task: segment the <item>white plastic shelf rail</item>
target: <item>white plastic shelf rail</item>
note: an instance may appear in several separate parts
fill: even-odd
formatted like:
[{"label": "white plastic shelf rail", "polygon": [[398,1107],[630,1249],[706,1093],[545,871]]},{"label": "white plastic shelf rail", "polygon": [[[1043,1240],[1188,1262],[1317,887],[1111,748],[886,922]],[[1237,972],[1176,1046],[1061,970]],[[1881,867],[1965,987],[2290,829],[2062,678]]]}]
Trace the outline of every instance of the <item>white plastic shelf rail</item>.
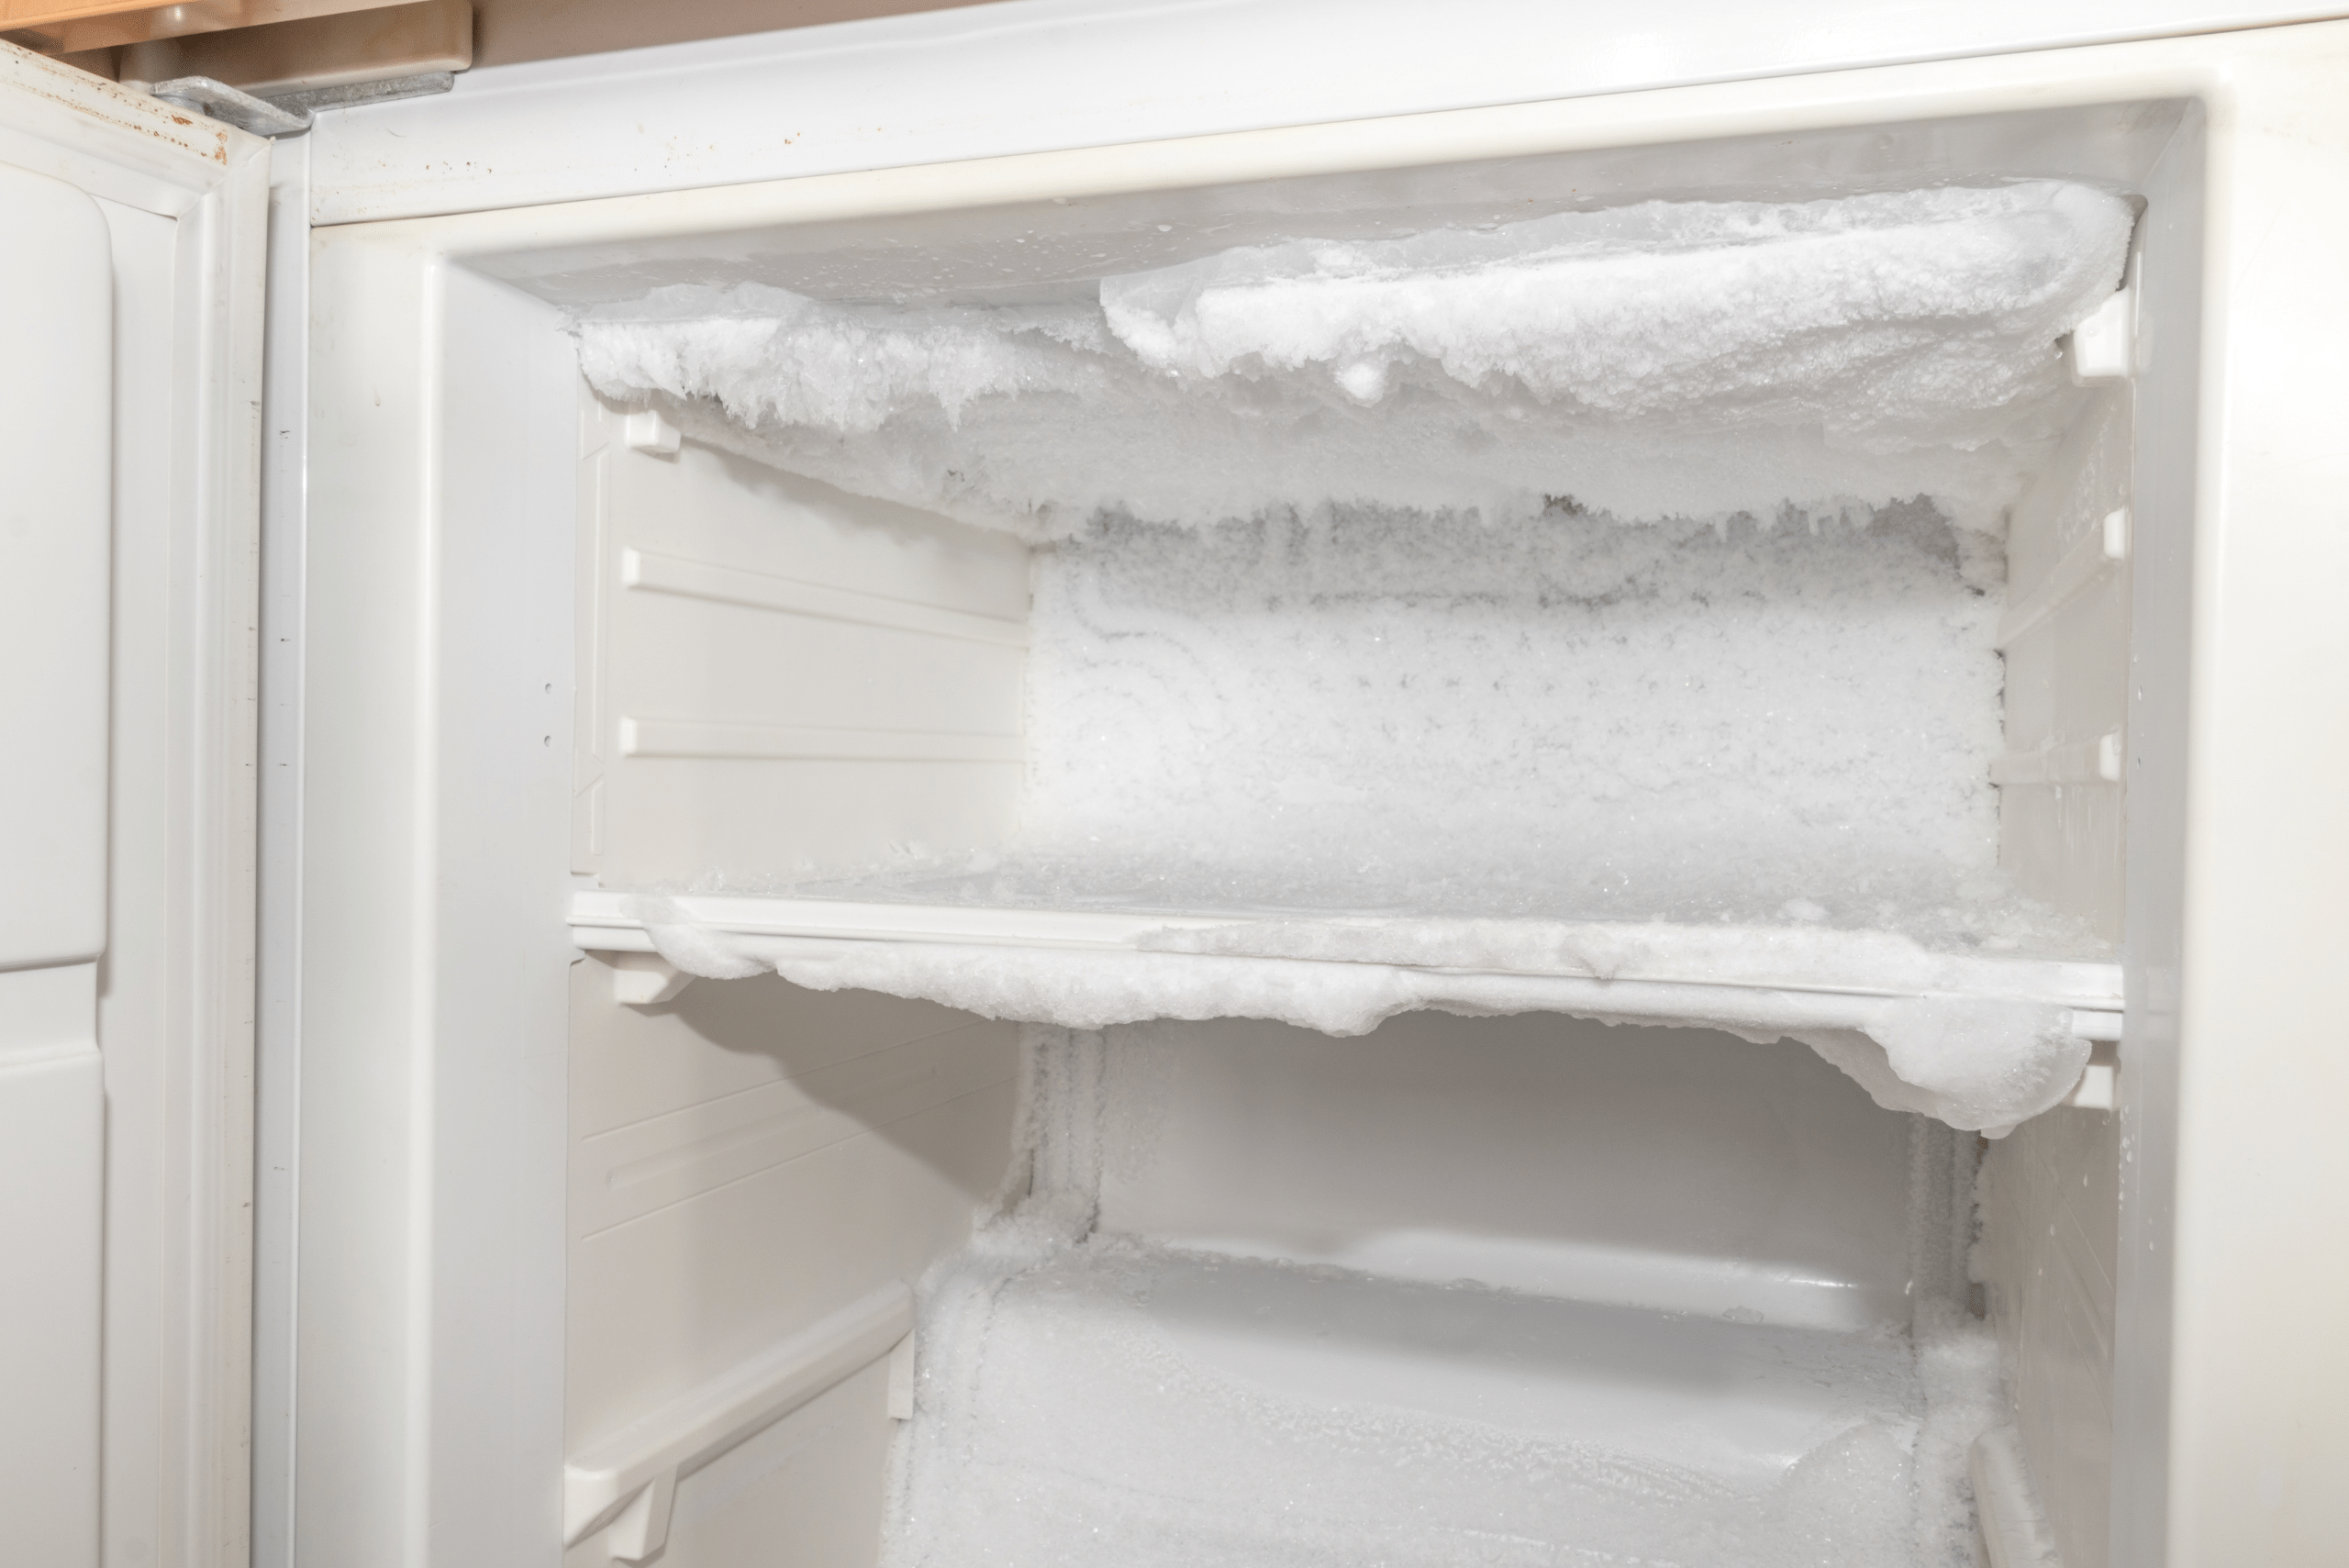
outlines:
[{"label": "white plastic shelf rail", "polygon": [[[1546,944],[1555,962],[1473,971],[1409,958],[1409,940],[1375,942],[1382,925],[1404,933],[1406,923],[1348,917],[1310,922],[1370,937],[1362,958],[1317,961],[1368,962],[1457,977],[1479,973],[1542,981],[1554,1010],[1660,1020],[1716,1018],[1725,993],[1742,994],[1749,1005],[1734,1011],[1765,1014],[1785,1029],[1861,1029],[1887,998],[1960,996],[2038,1003],[2072,1009],[2073,1034],[2095,1042],[2121,1040],[2123,976],[2118,963],[1926,953],[1908,942],[1796,943],[1763,955],[1718,944],[1706,928],[1641,928],[1523,922],[1588,938]],[[1245,939],[1253,923],[1242,917],[728,895],[645,895],[581,888],[573,895],[569,917],[574,942],[583,951],[609,954],[656,954],[645,911],[662,923],[690,925],[753,953],[797,954],[871,942],[1126,952],[1184,951],[1237,956],[1300,956]],[[623,969],[620,1000],[641,1004],[669,999],[684,982],[664,965],[657,973]],[[1590,956],[1612,951],[1633,954],[1619,963]],[[1292,925],[1267,919],[1255,928],[1273,934]]]},{"label": "white plastic shelf rail", "polygon": [[884,1356],[891,1356],[889,1409],[895,1418],[911,1418],[914,1312],[912,1293],[904,1284],[896,1281],[596,1441],[566,1461],[563,1483],[564,1544],[573,1547],[596,1531],[605,1531],[604,1552],[613,1563],[636,1562],[661,1553],[666,1542],[677,1481],[808,1403]]}]

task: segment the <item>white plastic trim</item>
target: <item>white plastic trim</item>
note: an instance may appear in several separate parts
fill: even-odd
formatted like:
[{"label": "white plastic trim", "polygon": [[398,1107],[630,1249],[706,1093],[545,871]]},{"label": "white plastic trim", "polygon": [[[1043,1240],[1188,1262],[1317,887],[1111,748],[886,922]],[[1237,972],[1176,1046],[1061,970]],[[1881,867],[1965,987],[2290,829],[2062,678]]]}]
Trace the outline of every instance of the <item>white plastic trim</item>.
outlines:
[{"label": "white plastic trim", "polygon": [[622,583],[630,589],[920,633],[1004,647],[1025,648],[1029,639],[1024,623],[729,566],[710,564],[629,548],[621,553]]},{"label": "white plastic trim", "polygon": [[909,1333],[900,1340],[890,1355],[887,1389],[887,1413],[893,1420],[910,1420],[915,1413],[916,1337]]},{"label": "white plastic trim", "polygon": [[1995,645],[2003,651],[2037,628],[2127,558],[2131,515],[2125,506],[2108,513],[2098,531],[2079,540],[2036,585],[2011,602],[1998,628]]},{"label": "white plastic trim", "polygon": [[2061,1104],[2070,1107],[2110,1112],[2116,1106],[2117,1068],[2113,1063],[2091,1062],[2084,1068],[2079,1081],[2071,1093]]},{"label": "white plastic trim", "polygon": [[2115,784],[2123,777],[2124,733],[2115,729],[2097,739],[2055,746],[2034,751],[2007,753],[1994,760],[1991,770],[1992,784],[2001,786]]},{"label": "white plastic trim", "polygon": [[[1549,981],[1558,1010],[1665,1018],[1708,1015],[1726,991],[1748,994],[1790,1028],[1864,1028],[1886,997],[1955,995],[2039,1001],[2073,1008],[2074,1033],[2093,1041],[2119,1040],[2122,1019],[2121,971],[2118,964],[1934,955],[1929,984],[1913,973],[1870,973],[1864,962],[1775,962],[1766,970],[1712,968],[1692,952],[1689,961],[1659,962],[1602,974],[1564,966],[1491,972]],[[1149,940],[1174,933],[1227,929],[1248,923],[1229,916],[1170,915],[714,895],[640,895],[605,890],[581,890],[573,895],[570,920],[573,941],[581,950],[604,954],[650,954],[657,950],[647,926],[681,924],[742,940],[750,950],[798,957],[846,943],[872,941],[1133,952],[1166,950]],[[1610,929],[1594,923],[1583,929],[1603,940]]]},{"label": "white plastic trim", "polygon": [[604,958],[612,970],[612,993],[614,1001],[630,1006],[651,1006],[668,1003],[683,993],[695,977],[653,953],[605,953]]},{"label": "white plastic trim", "polygon": [[627,415],[624,425],[624,440],[629,448],[636,450],[662,455],[674,454],[682,449],[682,432],[656,410],[643,410]]},{"label": "white plastic trim", "polygon": [[1742,5],[1733,0],[1664,0],[1641,6],[1561,6],[1543,0],[1460,0],[1437,7],[1408,0],[1013,0],[1009,2],[467,72],[449,94],[317,117],[313,221],[328,225],[1044,151],[2243,28],[2343,15],[2341,0],[1991,0],[1961,7],[1918,0],[1842,6]]},{"label": "white plastic trim", "polygon": [[607,1544],[612,1562],[639,1562],[664,1546],[676,1482],[898,1348],[914,1331],[913,1299],[908,1287],[895,1282],[659,1407],[586,1448],[565,1462],[563,1481],[563,1540],[573,1546],[596,1530],[610,1527]]},{"label": "white plastic trim", "polygon": [[1973,1445],[1968,1461],[1984,1545],[1990,1568],[2061,1568],[2051,1530],[2032,1489],[2018,1433],[2012,1427],[1999,1427],[1983,1434]]},{"label": "white plastic trim", "polygon": [[625,716],[618,722],[620,752],[629,757],[702,757],[838,761],[943,762],[1019,764],[1024,760],[1024,744],[1019,737],[926,731],[896,731],[767,725]]},{"label": "white plastic trim", "polygon": [[[682,920],[729,935],[835,938],[1130,951],[1148,934],[1171,929],[1203,929],[1231,924],[1230,917],[1171,916],[717,895],[665,897],[661,901]],[[574,943],[588,951],[650,951],[641,895],[604,890],[575,891],[569,916]]]},{"label": "white plastic trim", "polygon": [[2081,386],[2126,381],[2133,374],[2137,292],[2133,285],[2119,290],[2070,334],[2072,379]]}]

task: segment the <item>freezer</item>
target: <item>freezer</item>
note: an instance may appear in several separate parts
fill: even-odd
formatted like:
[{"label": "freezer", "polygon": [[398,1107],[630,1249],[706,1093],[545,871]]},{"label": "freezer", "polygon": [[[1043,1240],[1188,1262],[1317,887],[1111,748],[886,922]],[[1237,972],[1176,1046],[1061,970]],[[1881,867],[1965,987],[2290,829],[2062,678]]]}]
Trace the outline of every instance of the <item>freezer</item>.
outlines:
[{"label": "freezer", "polygon": [[[254,1248],[250,1343],[250,1560],[275,1564],[1862,1563],[1895,1568],[2329,1561],[2324,1479],[2349,1455],[2332,1300],[2334,814],[2339,358],[2343,25],[1994,25],[1979,38],[1682,43],[1671,67],[1642,64],[1630,35],[1551,73],[1474,53],[1349,40],[1328,84],[1185,72],[1311,17],[1218,18],[1178,47],[1144,15],[1018,4],[466,77],[448,95],[320,115],[308,136],[219,143],[273,170],[265,385],[257,406],[260,978]],[[1148,92],[1096,66],[1160,46],[1166,50]]]}]

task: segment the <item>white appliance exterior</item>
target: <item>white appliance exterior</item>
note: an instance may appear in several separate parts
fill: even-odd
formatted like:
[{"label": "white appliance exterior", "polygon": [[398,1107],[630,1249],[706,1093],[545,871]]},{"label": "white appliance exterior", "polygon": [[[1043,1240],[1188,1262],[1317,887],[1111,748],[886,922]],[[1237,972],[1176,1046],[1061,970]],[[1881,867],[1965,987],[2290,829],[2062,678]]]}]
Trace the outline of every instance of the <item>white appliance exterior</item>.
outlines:
[{"label": "white appliance exterior", "polygon": [[[1306,116],[1439,111],[1283,128],[1286,71],[1185,96],[1165,83],[1236,56],[1241,29],[1167,45],[1144,89],[1098,86],[1162,14],[1117,10],[1086,38],[1026,31],[1010,7],[785,39],[484,74],[450,99],[329,117],[312,146],[310,211],[321,228],[312,253],[301,906],[289,912],[301,950],[298,1372],[287,1562],[463,1564],[554,1561],[562,1448],[563,986],[570,638],[571,471],[582,450],[569,404],[541,395],[572,377],[550,306],[481,275],[473,258],[592,244],[615,256],[696,231],[1157,187],[2089,103],[2184,97],[2201,106],[2205,171],[2174,171],[2179,254],[2201,266],[2199,330],[2145,337],[2145,355],[2199,361],[2183,395],[2142,410],[2140,504],[2191,509],[2192,533],[2139,563],[2139,606],[2192,606],[2143,642],[2132,895],[2112,1442],[2114,1563],[2322,1562],[2337,1547],[2328,1480],[2349,1465],[2339,1394],[2349,1379],[2332,1309],[2349,1267],[2320,1242],[2349,1220],[2336,1120],[2349,1070],[2330,1044],[2349,850],[2330,801],[2349,737],[2327,694],[2349,673],[2349,630],[2332,601],[2349,563],[2349,532],[2334,527],[2349,481],[2331,370],[2349,358],[2349,301],[2338,284],[2349,217],[2332,201],[2349,159],[2349,29],[2335,24],[1998,53],[2154,28],[2035,8],[2028,24],[1987,13],[1864,41],[1779,34],[1750,70],[1688,55],[1599,77],[1511,78],[1481,91],[1452,50],[1431,50],[1436,99],[1338,72],[1357,96],[1304,101]],[[813,104],[806,151],[725,136],[781,101]],[[1609,94],[1608,89],[1958,52],[1973,58]],[[976,134],[955,91],[1018,107]],[[1003,50],[1000,72],[970,64],[974,31]],[[1370,51],[1358,14],[1329,33]],[[1459,24],[1505,36],[1501,7]],[[1495,93],[1529,102],[1453,111]]]},{"label": "white appliance exterior", "polygon": [[218,1566],[248,1559],[255,570],[266,164],[264,144],[66,68],[0,45],[0,265],[18,311],[8,342],[0,566],[0,1255],[6,1259],[0,1315],[0,1499],[12,1561]]},{"label": "white appliance exterior", "polygon": [[67,182],[0,163],[0,279],[12,297],[42,301],[45,308],[12,331],[14,377],[0,396],[0,466],[10,475],[6,573],[0,573],[1,721],[11,734],[51,742],[11,747],[0,782],[0,1011],[8,1041],[0,1062],[0,1150],[6,1151],[0,1230],[23,1286],[8,1295],[0,1378],[20,1417],[0,1437],[0,1472],[8,1477],[7,1503],[38,1550],[68,1560],[95,1556],[97,1529],[104,1115],[96,1024],[96,961],[105,949],[113,272],[107,223],[93,199]]},{"label": "white appliance exterior", "polygon": [[[1569,148],[2173,95],[2202,106],[2208,171],[2173,172],[2208,208],[2165,207],[2205,270],[2199,333],[2142,347],[2200,359],[2191,398],[2145,411],[2146,475],[2196,517],[2189,548],[2140,564],[2143,603],[2190,595],[2190,623],[2143,646],[2156,710],[2132,716],[2141,834],[2132,929],[2176,935],[2130,954],[2113,1562],[2320,1562],[2336,1551],[2326,1482],[2349,1464],[2331,1311],[2349,1268],[2324,1246],[2347,1203],[2332,1111],[2349,1071],[2328,1048],[2344,845],[2331,804],[2349,738],[2329,695],[2349,666],[2349,634],[2330,601],[2349,553],[2334,373],[2349,348],[2337,191],[2349,149],[2340,26],[2291,27],[2338,6],[1905,6],[1818,18],[1701,4],[1595,18],[1545,6],[1119,6],[1021,3],[477,74],[446,98],[326,116],[313,139],[278,150],[13,50],[0,50],[0,161],[81,190],[104,216],[115,286],[106,888],[93,891],[86,830],[47,947],[0,956],[6,1062],[61,1096],[6,1147],[9,1182],[61,1195],[6,1208],[12,1261],[55,1291],[10,1295],[6,1328],[56,1415],[9,1415],[11,1541],[45,1562],[245,1562],[251,1318],[262,1363],[253,1559],[266,1564],[551,1562],[562,1529],[565,940],[572,595],[570,484],[579,446],[551,309],[469,269],[468,257],[590,241],[627,248],[705,228]],[[255,506],[267,476],[267,584],[260,1309],[251,1316]],[[12,670],[8,713],[90,679],[93,643],[49,685]],[[269,376],[261,384],[264,186],[274,170]]]},{"label": "white appliance exterior", "polygon": [[1956,7],[1921,0],[1814,6],[1675,0],[1635,7],[1523,0],[1465,0],[1439,8],[1408,0],[1016,0],[1007,3],[476,71],[448,95],[324,118],[314,137],[313,220],[322,225],[492,208],[1586,96],[2261,27],[2343,14],[2327,0],[2009,0]]}]

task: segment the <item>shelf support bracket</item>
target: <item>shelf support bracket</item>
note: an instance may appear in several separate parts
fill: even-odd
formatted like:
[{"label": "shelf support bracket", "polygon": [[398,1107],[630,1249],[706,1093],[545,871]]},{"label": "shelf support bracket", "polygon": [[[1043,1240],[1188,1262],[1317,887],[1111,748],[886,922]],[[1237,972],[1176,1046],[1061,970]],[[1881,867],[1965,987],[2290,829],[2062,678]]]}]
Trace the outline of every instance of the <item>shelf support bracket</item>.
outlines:
[{"label": "shelf support bracket", "polygon": [[607,952],[601,955],[612,969],[612,994],[616,1003],[639,1007],[657,1006],[674,1000],[695,978],[656,953],[630,952]]}]

